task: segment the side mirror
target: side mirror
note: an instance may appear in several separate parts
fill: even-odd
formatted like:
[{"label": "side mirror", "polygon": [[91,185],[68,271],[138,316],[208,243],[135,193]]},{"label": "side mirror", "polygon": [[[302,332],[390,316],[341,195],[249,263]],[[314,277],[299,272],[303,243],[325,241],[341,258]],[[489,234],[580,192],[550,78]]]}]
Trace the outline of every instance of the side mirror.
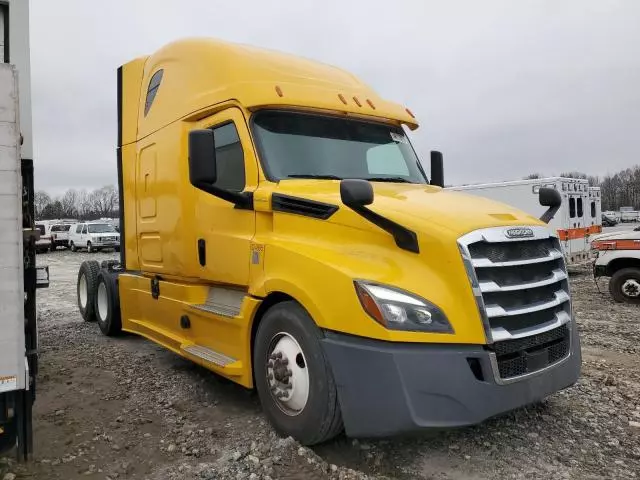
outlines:
[{"label": "side mirror", "polygon": [[431,151],[431,179],[430,184],[435,186],[444,187],[444,177],[443,156],[441,152],[437,151]]},{"label": "side mirror", "polygon": [[189,160],[189,174],[191,184],[199,188],[205,185],[211,185],[215,183],[217,178],[215,147],[214,135],[212,130],[204,129],[202,130],[193,130],[189,132],[188,146]]},{"label": "side mirror", "polygon": [[349,207],[362,207],[373,203],[374,195],[373,188],[369,181],[361,179],[343,179],[340,184],[340,193],[342,202]]},{"label": "side mirror", "polygon": [[561,194],[557,190],[553,188],[541,187],[539,190],[539,201],[540,205],[548,207],[553,207],[560,206],[562,201]]},{"label": "side mirror", "polygon": [[555,189],[544,187],[539,188],[539,201],[540,205],[544,206],[549,207],[547,211],[539,218],[543,221],[548,224],[555,215],[561,206],[562,200],[561,194]]}]

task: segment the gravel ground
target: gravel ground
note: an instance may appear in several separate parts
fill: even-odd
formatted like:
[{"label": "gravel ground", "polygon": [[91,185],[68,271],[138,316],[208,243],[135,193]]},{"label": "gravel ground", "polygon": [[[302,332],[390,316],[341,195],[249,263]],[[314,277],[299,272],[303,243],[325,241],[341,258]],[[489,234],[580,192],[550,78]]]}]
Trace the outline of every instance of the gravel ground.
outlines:
[{"label": "gravel ground", "polygon": [[63,479],[85,478],[108,479],[339,479],[362,478],[435,479],[630,479],[640,477],[640,308],[613,303],[606,290],[606,280],[600,280],[601,295],[586,270],[572,275],[574,305],[583,343],[583,372],[578,384],[535,406],[519,410],[471,428],[427,433],[412,437],[372,441],[341,438],[311,450],[276,436],[262,415],[256,395],[134,335],[111,339],[102,336],[95,324],[83,323],[75,305],[75,288],[78,265],[84,260],[116,258],[114,253],[87,254],[62,251],[39,256],[39,263],[50,265],[51,287],[39,292],[41,367],[35,411],[35,460],[21,466],[9,458],[0,459],[0,478]]}]

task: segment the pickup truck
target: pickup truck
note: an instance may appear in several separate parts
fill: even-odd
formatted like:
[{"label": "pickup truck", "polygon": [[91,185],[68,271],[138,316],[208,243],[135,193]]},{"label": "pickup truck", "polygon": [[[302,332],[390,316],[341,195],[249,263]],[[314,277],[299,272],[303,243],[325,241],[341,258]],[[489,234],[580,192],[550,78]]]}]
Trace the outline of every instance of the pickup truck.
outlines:
[{"label": "pickup truck", "polygon": [[604,234],[593,239],[591,247],[598,253],[593,268],[594,278],[603,276],[610,277],[609,290],[615,301],[640,305],[640,226],[633,230]]}]

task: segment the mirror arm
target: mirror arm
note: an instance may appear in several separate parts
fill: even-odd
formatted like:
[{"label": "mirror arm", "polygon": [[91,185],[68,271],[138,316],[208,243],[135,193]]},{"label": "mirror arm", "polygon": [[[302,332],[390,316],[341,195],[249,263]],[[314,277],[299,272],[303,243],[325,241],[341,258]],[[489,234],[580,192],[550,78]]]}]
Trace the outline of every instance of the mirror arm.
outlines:
[{"label": "mirror arm", "polygon": [[419,246],[416,233],[397,223],[385,217],[384,217],[364,206],[352,205],[345,205],[375,225],[389,233],[393,236],[396,244],[400,248],[415,253],[419,253]]},{"label": "mirror arm", "polygon": [[560,207],[560,205],[556,205],[558,206],[553,206],[546,210],[540,218],[540,220],[548,224],[554,217],[555,215],[558,211]]},{"label": "mirror arm", "polygon": [[234,192],[220,188],[214,185],[206,183],[197,183],[193,186],[203,191],[219,198],[234,204],[235,208],[253,210],[253,192]]}]

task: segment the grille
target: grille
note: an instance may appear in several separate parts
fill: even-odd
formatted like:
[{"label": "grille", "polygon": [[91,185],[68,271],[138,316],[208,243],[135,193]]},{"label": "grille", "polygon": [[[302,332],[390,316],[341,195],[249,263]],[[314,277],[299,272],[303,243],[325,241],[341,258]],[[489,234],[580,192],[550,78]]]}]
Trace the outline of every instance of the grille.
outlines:
[{"label": "grille", "polygon": [[563,359],[569,354],[570,334],[568,327],[564,326],[554,330],[520,340],[500,342],[495,344],[499,374],[502,379],[508,379],[537,371],[547,367]]},{"label": "grille", "polygon": [[503,227],[476,231],[461,238],[459,242],[470,274],[476,276],[472,281],[477,302],[485,321],[485,327],[497,357],[501,378],[512,378],[554,363],[569,354],[569,330],[567,324],[571,319],[571,310],[567,272],[558,239],[550,236],[545,227],[531,227],[534,234],[531,238],[514,240],[506,238]]},{"label": "grille", "polygon": [[542,240],[532,240],[525,242],[494,243],[480,242],[469,246],[469,250],[472,258],[485,258],[495,263],[504,262],[535,259],[547,257],[554,248],[554,243],[552,239],[546,239]]}]

